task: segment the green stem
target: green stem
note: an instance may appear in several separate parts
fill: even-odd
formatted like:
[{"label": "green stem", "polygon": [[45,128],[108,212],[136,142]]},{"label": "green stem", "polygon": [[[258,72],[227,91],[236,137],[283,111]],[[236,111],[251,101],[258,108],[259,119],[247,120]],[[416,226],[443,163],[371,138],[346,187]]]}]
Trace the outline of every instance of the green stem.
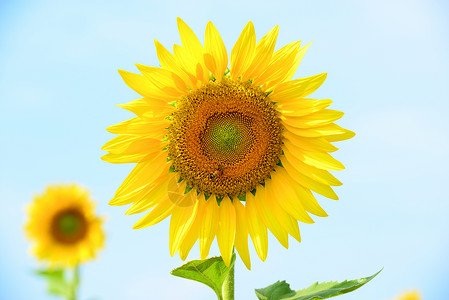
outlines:
[{"label": "green stem", "polygon": [[222,290],[223,300],[234,300],[234,265],[236,264],[231,264],[228,274],[223,283]]},{"label": "green stem", "polygon": [[70,287],[70,292],[68,296],[68,300],[76,300],[77,298],[77,291],[79,283],[79,276],[80,278],[79,271],[79,264],[76,264],[73,270],[73,276],[72,281]]}]

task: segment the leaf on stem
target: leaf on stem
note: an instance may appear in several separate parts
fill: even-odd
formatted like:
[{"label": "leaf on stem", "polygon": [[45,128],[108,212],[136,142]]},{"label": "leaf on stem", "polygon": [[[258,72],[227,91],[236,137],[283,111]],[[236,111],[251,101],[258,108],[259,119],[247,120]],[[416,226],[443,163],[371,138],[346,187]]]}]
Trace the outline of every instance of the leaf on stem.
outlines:
[{"label": "leaf on stem", "polygon": [[230,267],[228,268],[221,257],[213,257],[202,261],[200,260],[194,260],[187,263],[171,271],[172,275],[200,282],[208,286],[213,289],[217,296],[219,300],[223,299],[222,291],[222,287],[231,267],[233,267],[235,260],[235,254],[233,254],[231,262]]},{"label": "leaf on stem", "polygon": [[330,298],[356,290],[371,280],[383,270],[380,271],[369,277],[354,280],[346,281],[340,283],[335,281],[331,282],[315,283],[307,288],[296,292],[290,289],[289,284],[284,281],[279,281],[265,288],[255,290],[257,296],[259,300],[318,300]]},{"label": "leaf on stem", "polygon": [[50,269],[40,270],[36,271],[36,275],[43,277],[47,282],[47,290],[49,294],[67,297],[69,296],[71,290],[71,286],[65,277],[64,269],[58,268],[48,268]]}]

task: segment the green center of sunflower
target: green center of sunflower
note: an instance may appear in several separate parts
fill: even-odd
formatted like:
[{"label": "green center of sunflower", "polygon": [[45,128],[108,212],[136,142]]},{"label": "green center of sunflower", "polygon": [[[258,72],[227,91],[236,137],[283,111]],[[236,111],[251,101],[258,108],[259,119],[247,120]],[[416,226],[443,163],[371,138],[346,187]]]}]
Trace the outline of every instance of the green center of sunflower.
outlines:
[{"label": "green center of sunflower", "polygon": [[212,145],[218,152],[229,153],[234,153],[240,146],[242,140],[241,133],[238,126],[231,120],[224,120],[224,122],[215,126],[210,130],[211,132],[210,141]]},{"label": "green center of sunflower", "polygon": [[72,235],[78,231],[81,226],[81,222],[80,218],[76,215],[72,214],[66,214],[68,215],[61,216],[61,217],[58,221],[58,226],[60,231],[68,235]]},{"label": "green center of sunflower", "polygon": [[172,124],[169,128],[169,143],[168,150],[174,171],[179,172],[182,179],[186,181],[188,185],[207,195],[215,194],[220,197],[227,195],[231,197],[242,195],[254,189],[266,179],[279,161],[282,143],[282,129],[279,117],[274,105],[267,94],[259,87],[254,86],[249,82],[234,81],[224,78],[222,82],[211,82],[185,96],[178,106],[178,110],[172,115]]},{"label": "green center of sunflower", "polygon": [[242,117],[235,113],[228,113],[226,114],[217,114],[210,117],[207,121],[205,130],[201,141],[204,146],[204,151],[210,155],[217,158],[221,161],[229,161],[241,156],[245,151],[245,147],[249,147],[252,141],[250,135],[251,129]]},{"label": "green center of sunflower", "polygon": [[75,208],[71,208],[62,211],[55,215],[51,223],[51,232],[54,239],[62,243],[67,244],[71,244],[75,243],[84,238],[87,232],[87,222],[82,212]]}]

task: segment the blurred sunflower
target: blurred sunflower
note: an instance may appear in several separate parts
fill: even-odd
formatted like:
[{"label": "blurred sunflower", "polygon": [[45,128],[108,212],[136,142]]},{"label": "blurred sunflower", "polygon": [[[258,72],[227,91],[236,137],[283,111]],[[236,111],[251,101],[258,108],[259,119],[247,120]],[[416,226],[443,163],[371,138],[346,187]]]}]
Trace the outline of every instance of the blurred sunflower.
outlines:
[{"label": "blurred sunflower", "polygon": [[27,207],[28,219],[25,228],[27,235],[34,243],[32,250],[33,254],[40,260],[48,261],[52,266],[74,266],[94,258],[98,250],[103,247],[104,237],[104,233],[102,227],[102,220],[94,214],[94,204],[90,198],[88,191],[77,185],[73,184],[71,185],[53,185],[46,188],[45,192],[34,197],[33,202]]},{"label": "blurred sunflower", "polygon": [[420,293],[416,291],[409,291],[411,292],[406,292],[394,300],[420,300],[422,299]]},{"label": "blurred sunflower", "polygon": [[137,117],[109,127],[107,131],[119,135],[103,146],[108,153],[101,158],[110,163],[138,163],[118,189],[110,205],[123,205],[133,203],[126,213],[131,215],[152,209],[135,224],[134,228],[141,228],[156,224],[171,215],[169,245],[171,256],[178,251],[183,261],[198,239],[201,259],[206,258],[215,235],[224,261],[229,266],[234,246],[249,269],[248,233],[252,239],[257,253],[262,260],[266,259],[268,248],[267,227],[284,247],[288,247],[288,233],[300,242],[300,234],[297,221],[314,223],[308,213],[323,217],[328,216],[318,203],[311,191],[333,199],[338,199],[331,186],[342,185],[328,170],[342,170],[344,166],[327,153],[338,149],[330,143],[354,137],[354,133],[332,123],[343,116],[342,112],[326,109],[333,101],[306,98],[324,82],[326,74],[291,80],[309,45],[301,47],[298,40],[274,52],[278,29],[277,25],[257,43],[253,23],[248,23],[231,51],[229,70],[227,51],[217,30],[211,22],[207,23],[204,47],[189,27],[178,17],[178,24],[182,45],[174,45],[172,54],[156,40],[155,44],[161,68],[136,64],[142,75],[118,70],[127,85],[144,97],[119,106],[134,113]]}]

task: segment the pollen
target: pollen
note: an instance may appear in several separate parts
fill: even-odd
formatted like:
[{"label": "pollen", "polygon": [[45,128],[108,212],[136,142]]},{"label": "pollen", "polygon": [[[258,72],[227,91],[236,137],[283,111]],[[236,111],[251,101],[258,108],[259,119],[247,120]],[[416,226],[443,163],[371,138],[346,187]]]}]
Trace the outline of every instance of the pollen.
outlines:
[{"label": "pollen", "polygon": [[234,197],[252,190],[264,182],[279,161],[282,144],[282,126],[274,104],[267,93],[263,92],[261,88],[253,85],[250,81],[242,82],[225,78],[220,82],[212,81],[187,95],[179,102],[177,111],[172,115],[172,123],[169,129],[169,143],[168,150],[174,171],[179,172],[182,179],[186,181],[188,185],[207,195],[229,196]]}]

